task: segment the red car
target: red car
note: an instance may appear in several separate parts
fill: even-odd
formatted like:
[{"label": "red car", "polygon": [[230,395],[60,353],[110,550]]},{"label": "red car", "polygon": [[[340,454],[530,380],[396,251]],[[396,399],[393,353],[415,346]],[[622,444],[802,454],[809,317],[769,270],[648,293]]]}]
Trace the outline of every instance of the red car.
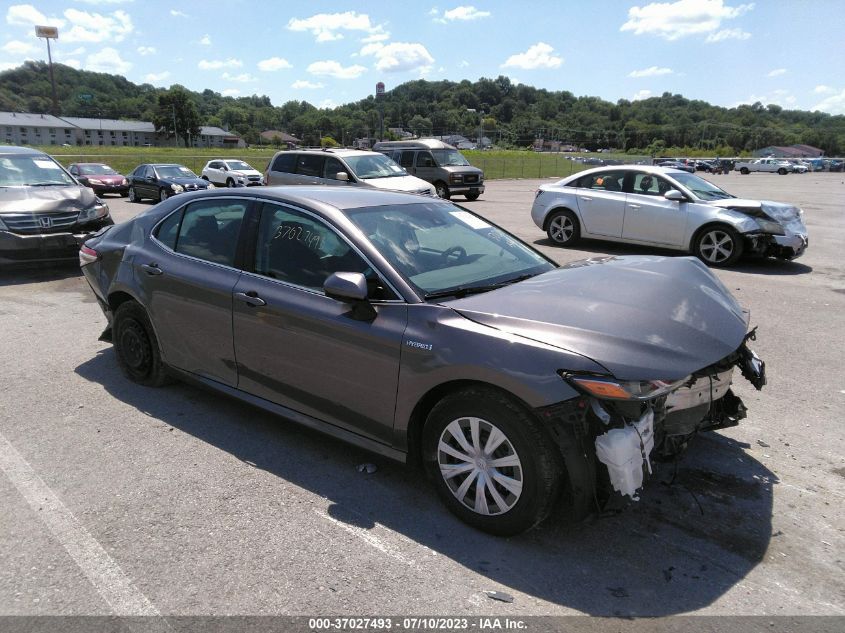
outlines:
[{"label": "red car", "polygon": [[129,184],[127,178],[106,164],[98,163],[74,163],[69,166],[70,173],[82,184],[93,189],[98,196],[106,193],[117,193],[124,197],[128,195]]}]

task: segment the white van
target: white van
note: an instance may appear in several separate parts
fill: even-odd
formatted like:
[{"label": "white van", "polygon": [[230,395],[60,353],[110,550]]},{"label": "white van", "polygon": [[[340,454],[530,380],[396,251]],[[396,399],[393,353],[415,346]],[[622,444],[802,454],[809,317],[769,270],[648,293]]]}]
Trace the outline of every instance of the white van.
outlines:
[{"label": "white van", "polygon": [[298,150],[284,150],[276,153],[268,164],[264,177],[267,186],[284,185],[356,185],[435,196],[435,189],[431,184],[411,175],[391,159],[378,152],[346,149],[300,149]]},{"label": "white van", "polygon": [[377,142],[372,148],[388,156],[414,175],[434,185],[438,196],[447,199],[456,194],[465,196],[467,200],[474,201],[484,192],[484,175],[481,169],[471,166],[467,160],[455,147],[436,139],[417,139],[417,140]]}]

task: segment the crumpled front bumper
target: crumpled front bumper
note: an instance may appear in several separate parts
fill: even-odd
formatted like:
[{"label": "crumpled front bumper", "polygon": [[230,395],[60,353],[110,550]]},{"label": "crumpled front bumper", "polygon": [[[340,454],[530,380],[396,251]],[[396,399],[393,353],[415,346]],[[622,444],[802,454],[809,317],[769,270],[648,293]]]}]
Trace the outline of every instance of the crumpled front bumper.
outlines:
[{"label": "crumpled front bumper", "polygon": [[82,225],[85,230],[78,229],[71,231],[63,232],[32,234],[20,234],[0,229],[0,264],[29,263],[70,260],[77,260],[80,246],[90,237],[93,232],[105,226],[113,224],[112,218],[108,215],[103,218]]},{"label": "crumpled front bumper", "polygon": [[746,235],[747,245],[747,251],[758,255],[775,257],[788,260],[795,259],[803,255],[807,248],[809,243],[807,235],[787,231],[786,235],[774,235],[758,233]]}]

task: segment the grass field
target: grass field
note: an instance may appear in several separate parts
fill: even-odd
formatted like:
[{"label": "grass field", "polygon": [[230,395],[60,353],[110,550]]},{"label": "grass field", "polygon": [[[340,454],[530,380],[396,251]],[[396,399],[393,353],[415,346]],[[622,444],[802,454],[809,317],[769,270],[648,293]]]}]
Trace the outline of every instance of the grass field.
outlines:
[{"label": "grass field", "polygon": [[[276,150],[271,148],[248,148],[217,150],[208,148],[194,149],[172,147],[164,148],[115,147],[111,148],[93,147],[59,147],[52,146],[39,148],[55,157],[66,166],[74,162],[100,162],[108,164],[121,173],[127,174],[141,163],[179,163],[199,174],[207,161],[218,158],[236,158],[246,161],[262,173]],[[466,151],[462,152],[471,164],[482,169],[486,179],[521,178],[546,178],[563,177],[596,165],[587,165],[573,160],[578,154],[541,153],[525,151]],[[645,159],[645,157],[605,154],[588,156],[632,162]]]}]

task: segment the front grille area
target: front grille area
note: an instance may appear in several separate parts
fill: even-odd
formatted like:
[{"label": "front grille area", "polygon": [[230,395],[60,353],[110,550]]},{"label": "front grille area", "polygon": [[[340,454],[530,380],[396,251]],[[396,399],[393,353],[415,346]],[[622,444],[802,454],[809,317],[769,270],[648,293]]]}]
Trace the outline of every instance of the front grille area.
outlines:
[{"label": "front grille area", "polygon": [[198,185],[193,183],[191,183],[183,185],[185,191],[194,191],[198,189]]},{"label": "front grille area", "polygon": [[0,218],[10,231],[19,234],[42,234],[64,232],[76,223],[78,218],[78,212],[67,212],[65,213],[21,213],[3,214]]},{"label": "front grille area", "polygon": [[467,174],[463,176],[464,183],[469,184],[473,184],[478,183],[479,179],[477,174]]}]

